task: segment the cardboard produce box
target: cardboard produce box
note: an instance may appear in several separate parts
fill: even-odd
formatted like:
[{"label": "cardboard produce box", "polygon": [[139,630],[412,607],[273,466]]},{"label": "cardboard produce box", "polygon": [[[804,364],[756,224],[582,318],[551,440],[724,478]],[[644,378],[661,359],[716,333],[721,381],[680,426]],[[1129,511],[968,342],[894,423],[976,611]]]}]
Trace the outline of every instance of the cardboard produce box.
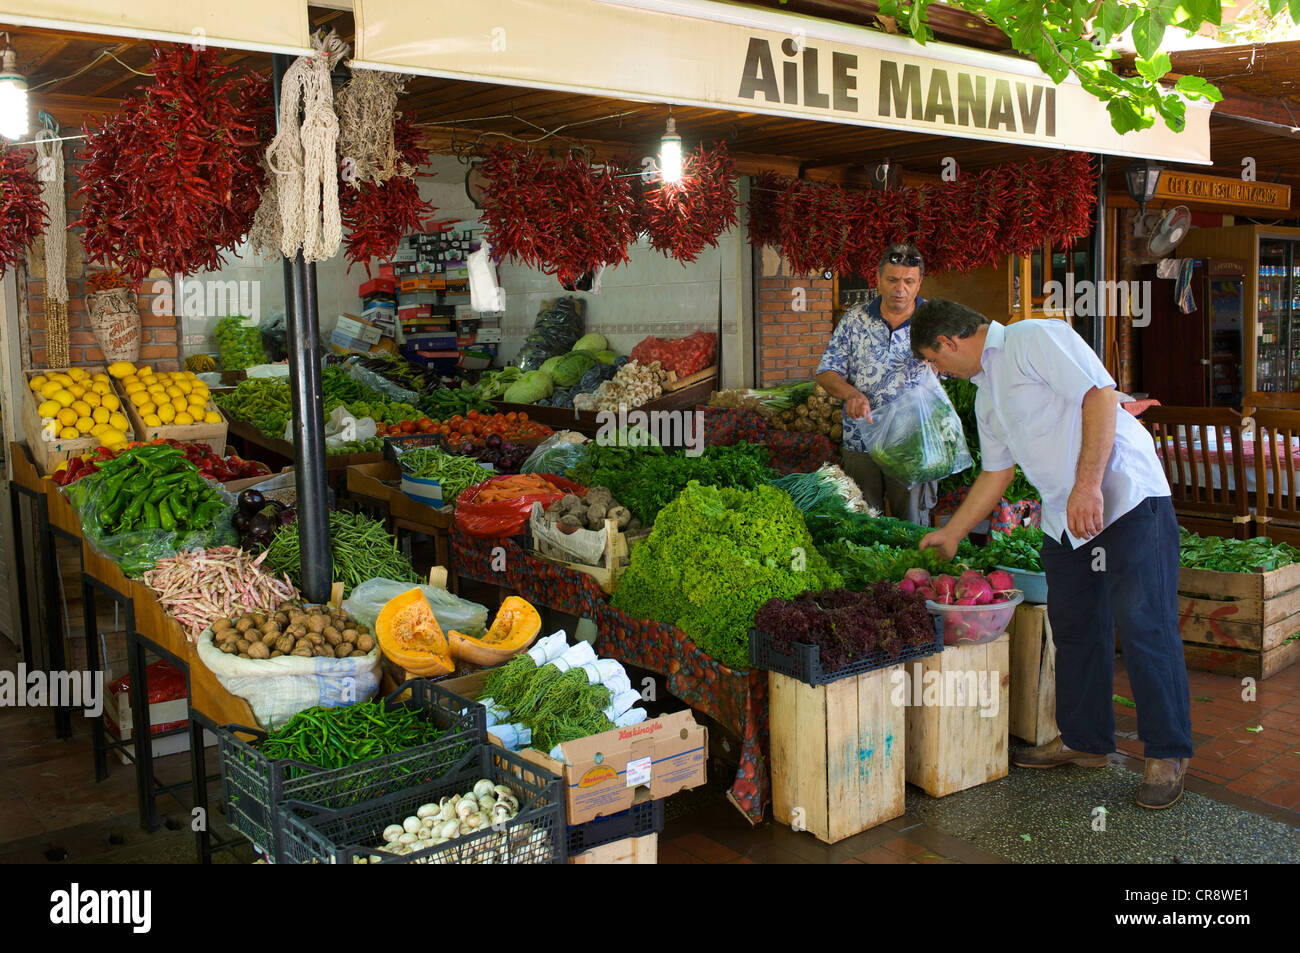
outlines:
[{"label": "cardboard produce box", "polygon": [[[630,809],[639,789],[646,788],[653,800],[705,784],[707,777],[708,730],[696,723],[690,708],[653,718],[625,728],[616,728],[562,745],[569,764],[553,759],[547,753],[528,748],[520,752],[522,757],[562,777],[565,786],[567,824],[575,825]],[[479,699],[487,673],[482,671],[452,679],[439,680],[440,687],[470,700]],[[489,729],[489,740],[500,745]]]}]

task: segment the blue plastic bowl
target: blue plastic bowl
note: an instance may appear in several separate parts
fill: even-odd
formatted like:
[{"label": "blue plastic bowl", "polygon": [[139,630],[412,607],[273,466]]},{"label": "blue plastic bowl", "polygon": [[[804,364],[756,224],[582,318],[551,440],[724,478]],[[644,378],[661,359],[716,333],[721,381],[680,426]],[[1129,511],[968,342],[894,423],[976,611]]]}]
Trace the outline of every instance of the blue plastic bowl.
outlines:
[{"label": "blue plastic bowl", "polygon": [[1048,589],[1045,573],[1036,572],[999,565],[995,567],[1011,574],[1014,580],[1014,587],[1024,592],[1024,602],[1043,604],[1047,602]]}]

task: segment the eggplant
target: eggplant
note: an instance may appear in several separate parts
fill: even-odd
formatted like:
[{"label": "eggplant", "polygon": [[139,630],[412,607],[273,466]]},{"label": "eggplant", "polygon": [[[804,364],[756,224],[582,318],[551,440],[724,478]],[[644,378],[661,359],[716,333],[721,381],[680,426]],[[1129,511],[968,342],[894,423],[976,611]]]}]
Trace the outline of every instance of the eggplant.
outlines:
[{"label": "eggplant", "polygon": [[259,513],[250,518],[248,536],[251,541],[260,545],[268,545],[274,532],[271,520],[264,514]]},{"label": "eggplant", "polygon": [[501,449],[503,442],[501,435],[493,433],[486,436],[486,446],[492,449]]},{"label": "eggplant", "polygon": [[231,518],[231,524],[236,533],[242,538],[248,534],[250,527],[250,517],[246,515],[241,511],[236,511]]},{"label": "eggplant", "polygon": [[281,527],[286,526],[296,521],[297,515],[295,509],[287,506],[278,512],[277,517],[278,523]]},{"label": "eggplant", "polygon": [[251,519],[256,514],[267,505],[267,501],[263,494],[254,488],[250,488],[241,492],[238,498],[237,503],[240,512]]}]

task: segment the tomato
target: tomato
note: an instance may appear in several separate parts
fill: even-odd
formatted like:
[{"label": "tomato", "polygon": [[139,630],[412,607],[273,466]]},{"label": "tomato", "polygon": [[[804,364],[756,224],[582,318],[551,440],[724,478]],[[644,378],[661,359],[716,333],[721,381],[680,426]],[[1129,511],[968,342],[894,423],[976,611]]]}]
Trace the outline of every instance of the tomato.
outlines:
[{"label": "tomato", "polygon": [[401,421],[400,427],[402,434],[410,434],[414,433],[416,429],[415,422],[410,420]]},{"label": "tomato", "polygon": [[518,417],[517,413],[512,411],[506,414],[505,417],[507,421],[512,423],[517,421]]},{"label": "tomato", "polygon": [[423,417],[416,423],[419,430],[423,432],[429,432],[433,426],[433,423],[431,419],[427,417]]},{"label": "tomato", "polygon": [[480,416],[478,410],[470,410],[467,415],[468,418],[472,420],[477,420]]},{"label": "tomato", "polygon": [[464,418],[459,414],[450,418],[449,422],[453,425],[458,425],[463,422]]},{"label": "tomato", "polygon": [[527,412],[520,412],[517,419],[521,422],[526,422],[529,420]]}]

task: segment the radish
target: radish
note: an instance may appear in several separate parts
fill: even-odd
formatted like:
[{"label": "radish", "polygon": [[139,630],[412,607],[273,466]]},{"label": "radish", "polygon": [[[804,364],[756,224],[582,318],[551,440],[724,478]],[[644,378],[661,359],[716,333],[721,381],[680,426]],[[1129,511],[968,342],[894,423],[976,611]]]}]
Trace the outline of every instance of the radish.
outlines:
[{"label": "radish", "polygon": [[972,603],[961,603],[982,605],[992,603],[994,592],[988,581],[981,574],[975,573],[973,575],[964,574],[957,584],[955,593],[958,600],[971,599]]},{"label": "radish", "polygon": [[931,574],[923,568],[916,567],[908,569],[905,574],[904,579],[913,583],[914,588],[931,585]]},{"label": "radish", "polygon": [[1011,574],[1003,570],[993,570],[987,574],[987,580],[992,589],[996,592],[1005,592],[1014,589],[1015,585],[1014,579]]},{"label": "radish", "polygon": [[945,604],[951,604],[956,597],[957,580],[950,575],[943,574],[933,578],[932,587],[938,596],[936,600]]},{"label": "radish", "polygon": [[916,590],[916,594],[920,595],[928,601],[937,602],[939,598],[933,588],[927,587],[921,587]]},{"label": "radish", "polygon": [[965,606],[977,605],[979,604],[974,597],[966,597],[964,598],[957,599],[954,605]]},{"label": "radish", "polygon": [[917,585],[914,580],[905,576],[897,585],[901,591],[911,594],[917,592]]}]

